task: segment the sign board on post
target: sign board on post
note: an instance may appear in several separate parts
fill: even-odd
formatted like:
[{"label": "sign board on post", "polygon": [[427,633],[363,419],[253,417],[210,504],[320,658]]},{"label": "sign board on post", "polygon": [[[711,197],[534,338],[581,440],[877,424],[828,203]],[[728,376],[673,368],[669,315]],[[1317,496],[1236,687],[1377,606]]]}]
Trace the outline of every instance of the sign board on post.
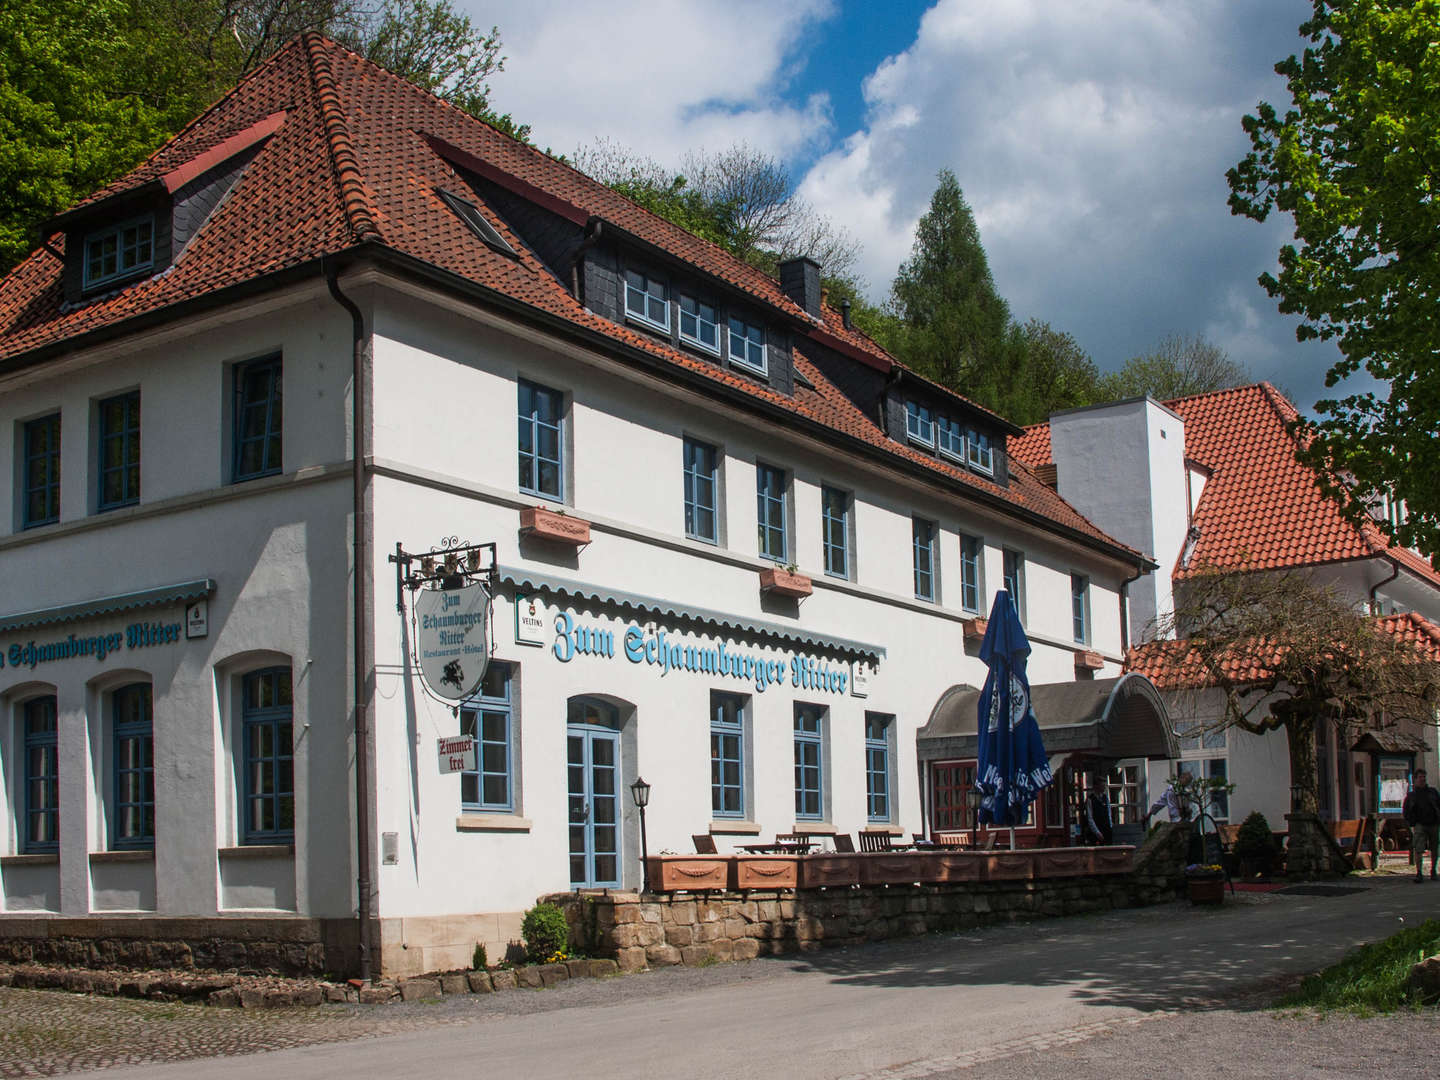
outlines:
[{"label": "sign board on post", "polygon": [[445,774],[460,772],[474,772],[477,768],[477,757],[474,737],[468,736],[455,736],[453,737],[441,737],[437,741],[440,773]]},{"label": "sign board on post", "polygon": [[482,584],[474,584],[458,589],[422,589],[415,596],[415,606],[418,622],[418,650],[421,673],[432,692],[448,700],[460,700],[470,695],[481,683],[488,661],[489,638],[487,625],[489,594]]}]

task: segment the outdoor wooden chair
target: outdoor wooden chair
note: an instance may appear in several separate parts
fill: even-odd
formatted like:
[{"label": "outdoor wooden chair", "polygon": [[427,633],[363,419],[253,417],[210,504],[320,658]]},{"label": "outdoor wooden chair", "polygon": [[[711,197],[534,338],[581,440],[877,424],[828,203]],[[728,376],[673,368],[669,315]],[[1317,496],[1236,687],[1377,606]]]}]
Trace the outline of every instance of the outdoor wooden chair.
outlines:
[{"label": "outdoor wooden chair", "polygon": [[1331,823],[1330,828],[1331,834],[1352,868],[1356,868],[1362,854],[1368,818],[1344,820]]},{"label": "outdoor wooden chair", "polygon": [[868,853],[887,852],[893,849],[892,839],[889,833],[877,832],[861,832],[859,835],[861,852]]},{"label": "outdoor wooden chair", "polygon": [[932,836],[932,841],[937,847],[948,848],[962,848],[968,845],[969,837],[968,832],[953,831],[949,832],[935,832]]},{"label": "outdoor wooden chair", "polygon": [[808,851],[812,843],[811,838],[809,834],[796,832],[787,834],[777,833],[775,840],[776,846],[789,846],[797,848],[803,851]]},{"label": "outdoor wooden chair", "polygon": [[838,833],[833,836],[834,849],[836,853],[855,853],[855,849],[852,837],[847,833],[842,834]]},{"label": "outdoor wooden chair", "polygon": [[718,854],[715,842],[714,837],[708,834],[692,834],[692,840],[697,854],[708,855],[713,855]]}]

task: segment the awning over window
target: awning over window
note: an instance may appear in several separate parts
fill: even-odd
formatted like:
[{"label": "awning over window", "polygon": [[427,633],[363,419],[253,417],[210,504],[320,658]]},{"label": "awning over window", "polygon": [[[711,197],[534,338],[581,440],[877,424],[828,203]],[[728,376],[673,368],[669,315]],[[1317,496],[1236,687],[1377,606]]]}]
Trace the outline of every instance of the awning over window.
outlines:
[{"label": "awning over window", "polygon": [[[1179,750],[1163,700],[1149,679],[1133,672],[1116,678],[1035,685],[1031,691],[1032,704],[1053,769],[1067,757],[1079,751],[1110,759],[1135,758],[1178,759]],[[980,689],[959,684],[946,691],[937,702],[926,725],[917,732],[917,750],[922,761],[976,757]]]},{"label": "awning over window", "polygon": [[192,581],[157,587],[71,604],[0,616],[0,633],[103,616],[136,609],[186,603],[209,597],[215,590],[215,581],[208,579]]},{"label": "awning over window", "polygon": [[667,616],[678,622],[688,622],[760,637],[784,640],[843,655],[882,658],[887,654],[884,646],[822,634],[797,626],[772,622],[646,596],[501,565],[498,569],[501,581],[521,591],[536,590],[654,615]]}]

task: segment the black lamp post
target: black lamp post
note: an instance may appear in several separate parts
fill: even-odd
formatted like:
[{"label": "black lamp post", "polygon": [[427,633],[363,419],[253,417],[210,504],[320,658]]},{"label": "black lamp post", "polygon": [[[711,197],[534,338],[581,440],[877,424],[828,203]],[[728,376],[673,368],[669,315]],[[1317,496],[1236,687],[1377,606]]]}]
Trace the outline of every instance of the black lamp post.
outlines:
[{"label": "black lamp post", "polygon": [[972,830],[972,848],[978,848],[979,844],[978,829],[978,810],[983,798],[983,792],[978,787],[972,786],[965,791],[965,798],[966,804],[971,813]]},{"label": "black lamp post", "polygon": [[645,812],[650,797],[651,785],[638,776],[636,780],[630,785],[630,789],[634,803],[639,811],[642,848],[642,892],[649,892],[648,867],[648,847],[646,833],[646,823]]}]

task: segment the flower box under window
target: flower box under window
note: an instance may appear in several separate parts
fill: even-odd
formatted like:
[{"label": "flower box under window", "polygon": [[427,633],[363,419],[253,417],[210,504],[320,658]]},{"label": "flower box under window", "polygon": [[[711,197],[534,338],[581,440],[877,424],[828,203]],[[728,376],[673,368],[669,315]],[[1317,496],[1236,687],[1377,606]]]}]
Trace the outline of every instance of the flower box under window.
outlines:
[{"label": "flower box under window", "polygon": [[1098,652],[1080,649],[1074,652],[1074,662],[1076,670],[1100,671],[1104,665],[1104,659]]},{"label": "flower box under window", "polygon": [[802,598],[811,595],[813,591],[812,581],[809,577],[778,567],[763,569],[760,574],[761,591],[793,598]]},{"label": "flower box under window", "polygon": [[520,529],[522,534],[530,538],[577,547],[590,543],[590,523],[586,520],[540,507],[528,507],[520,511]]}]

